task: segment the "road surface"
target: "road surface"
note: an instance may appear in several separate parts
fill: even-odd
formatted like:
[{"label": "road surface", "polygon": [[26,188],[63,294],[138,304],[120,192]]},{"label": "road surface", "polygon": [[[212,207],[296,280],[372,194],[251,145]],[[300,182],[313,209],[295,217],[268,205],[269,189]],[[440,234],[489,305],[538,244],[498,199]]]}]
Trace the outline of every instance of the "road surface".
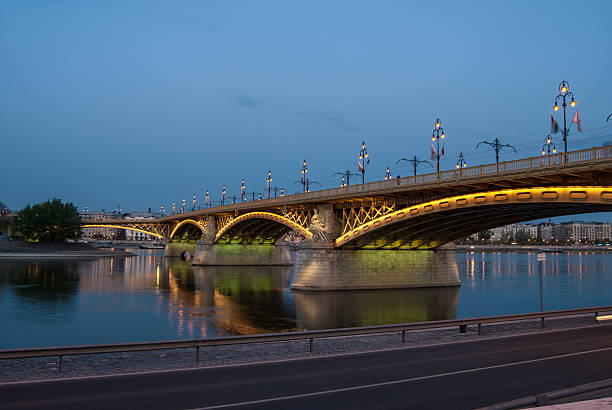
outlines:
[{"label": "road surface", "polygon": [[612,324],[601,324],[585,328],[415,348],[404,348],[374,352],[321,357],[254,364],[114,376],[34,382],[0,384],[0,409],[118,409],[217,408],[240,409],[336,409],[340,408],[363,409],[411,408],[418,409],[470,409],[600,380],[612,377]]}]

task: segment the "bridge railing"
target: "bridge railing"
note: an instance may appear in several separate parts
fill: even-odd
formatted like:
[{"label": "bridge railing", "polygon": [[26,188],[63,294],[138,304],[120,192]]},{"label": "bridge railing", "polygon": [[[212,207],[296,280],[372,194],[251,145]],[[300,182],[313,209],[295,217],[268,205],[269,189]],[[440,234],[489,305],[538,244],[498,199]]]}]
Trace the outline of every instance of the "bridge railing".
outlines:
[{"label": "bridge railing", "polygon": [[601,160],[612,160],[612,145],[602,147],[595,147],[583,150],[555,154],[537,157],[533,157],[503,162],[456,169],[420,175],[348,186],[292,195],[292,199],[309,201],[338,195],[369,193],[390,189],[400,186],[418,186],[426,184],[431,184],[492,176],[498,176],[512,173],[566,166]]},{"label": "bridge railing", "polygon": [[[476,180],[480,178],[515,174],[524,172],[560,168],[568,166],[597,162],[612,161],[612,146],[604,146],[569,152],[536,157],[532,157],[497,163],[442,171],[438,173],[432,173],[354,185],[295,194],[281,197],[267,199],[255,202],[261,207],[273,206],[277,204],[281,206],[289,202],[314,202],[332,198],[374,194],[391,190],[401,187],[415,187],[470,180]],[[203,209],[208,212],[227,212],[239,209],[249,209],[253,207],[253,201]],[[194,212],[187,212],[182,216],[190,216]]]}]

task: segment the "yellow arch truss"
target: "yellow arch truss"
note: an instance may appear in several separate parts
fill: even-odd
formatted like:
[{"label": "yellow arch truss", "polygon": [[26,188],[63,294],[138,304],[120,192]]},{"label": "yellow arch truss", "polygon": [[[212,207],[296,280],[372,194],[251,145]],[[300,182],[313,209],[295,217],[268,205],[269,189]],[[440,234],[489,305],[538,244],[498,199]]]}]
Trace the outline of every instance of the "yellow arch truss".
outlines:
[{"label": "yellow arch truss", "polygon": [[274,221],[282,224],[301,234],[308,239],[312,239],[313,235],[310,231],[292,220],[280,215],[268,212],[249,212],[251,213],[244,214],[232,219],[231,221],[224,225],[222,229],[219,230],[215,238],[215,243],[230,229],[237,224],[246,220],[253,219],[265,219]]},{"label": "yellow arch truss", "polygon": [[386,214],[361,225],[343,234],[335,240],[335,246],[339,247],[364,235],[384,227],[413,218],[420,217],[430,214],[462,208],[471,208],[507,204],[546,203],[552,204],[556,203],[563,204],[571,203],[604,204],[612,206],[612,187],[594,187],[574,186],[572,187],[539,187],[490,191],[450,197],[415,205],[392,212]]},{"label": "yellow arch truss", "polygon": [[171,240],[178,229],[179,228],[185,224],[191,224],[197,226],[204,234],[205,228],[203,225],[196,221],[192,219],[186,219],[177,224],[173,229],[170,234],[169,239]]},{"label": "yellow arch truss", "polygon": [[162,235],[152,232],[141,229],[130,227],[128,226],[116,225],[94,224],[88,224],[86,225],[82,225],[82,228],[94,228],[98,227],[105,228],[110,228],[128,230],[144,233],[161,239],[165,238]]}]

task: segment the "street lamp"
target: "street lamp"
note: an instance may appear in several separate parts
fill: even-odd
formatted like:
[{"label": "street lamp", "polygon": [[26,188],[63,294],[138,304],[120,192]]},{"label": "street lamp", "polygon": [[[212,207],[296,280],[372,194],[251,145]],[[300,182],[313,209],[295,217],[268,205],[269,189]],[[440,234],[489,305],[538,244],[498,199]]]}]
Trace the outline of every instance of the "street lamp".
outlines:
[{"label": "street lamp", "polygon": [[460,151],[458,160],[455,168],[463,168],[467,167],[467,162],[466,162],[462,151],[461,153]]},{"label": "street lamp", "polygon": [[[432,160],[435,159],[437,166],[437,173],[440,174],[440,160],[441,156],[444,156],[444,141],[443,142],[442,150],[440,153],[440,139],[444,140],[445,135],[443,128],[441,126],[441,122],[438,117],[436,120],[434,129],[432,133],[432,139],[431,154]],[[436,142],[436,149],[434,149],[433,142]]]},{"label": "street lamp", "polygon": [[[359,167],[359,172],[361,172],[362,176],[362,184],[365,183],[365,176],[366,168],[365,170],[366,164],[370,163],[367,150],[366,147],[365,142],[362,142],[362,144],[360,152],[358,161]],[[367,158],[367,163],[366,161]]]},{"label": "street lamp", "polygon": [[266,178],[267,186],[267,195],[268,199],[270,198],[271,194],[270,195],[271,189],[271,184],[272,180],[271,176],[271,172],[269,169],[267,180]]},{"label": "street lamp", "polygon": [[194,193],[193,197],[192,206],[192,211],[196,210],[195,209],[196,201],[196,196]]},{"label": "street lamp", "polygon": [[206,201],[206,206],[209,207],[210,205],[210,200],[209,191],[206,191],[205,199]]},{"label": "street lamp", "polygon": [[241,185],[241,192],[242,202],[246,201],[245,200],[246,191],[245,180],[243,177]]},{"label": "street lamp", "polygon": [[433,169],[433,166],[430,161],[423,160],[419,160],[415,155],[414,157],[410,159],[404,158],[399,159],[396,163],[396,165],[400,163],[398,162],[405,161],[412,163],[414,174],[416,177],[417,173],[418,164],[423,163],[429,164]]},{"label": "street lamp", "polygon": [[172,214],[176,214],[176,203],[173,202],[172,205]]},{"label": "street lamp", "polygon": [[567,152],[567,141],[568,129],[566,123],[566,109],[567,105],[566,100],[567,98],[571,97],[571,100],[569,104],[571,107],[575,107],[577,103],[574,99],[574,95],[569,89],[569,83],[564,80],[559,85],[559,93],[555,99],[554,111],[558,111],[559,107],[558,103],[561,98],[562,102],[564,124],[563,131],[564,151]]},{"label": "street lamp", "polygon": [[542,152],[542,155],[551,154],[551,150],[554,155],[557,152],[555,144],[552,141],[551,135],[547,135],[546,141],[544,145],[543,143],[541,154]]},{"label": "street lamp", "polygon": [[390,180],[392,177],[390,170],[390,169],[391,168],[387,167],[385,176],[385,180]]},{"label": "street lamp", "polygon": [[303,192],[310,192],[309,186],[308,171],[307,163],[305,159],[304,159],[301,171],[301,182],[303,186]]},{"label": "street lamp", "polygon": [[224,202],[226,198],[226,185],[223,185],[222,190],[222,200],[221,205],[224,205]]},{"label": "street lamp", "polygon": [[185,205],[186,201],[184,198],[182,201],[182,204],[181,213],[184,213],[185,209]]},{"label": "street lamp", "polygon": [[500,140],[496,137],[493,142],[485,141],[479,142],[476,147],[476,150],[482,144],[488,145],[492,147],[493,147],[494,150],[496,155],[496,164],[500,163],[499,162],[499,155],[500,151],[504,148],[511,148],[515,153],[516,154],[517,152],[514,146],[513,146],[509,144],[502,144]]}]

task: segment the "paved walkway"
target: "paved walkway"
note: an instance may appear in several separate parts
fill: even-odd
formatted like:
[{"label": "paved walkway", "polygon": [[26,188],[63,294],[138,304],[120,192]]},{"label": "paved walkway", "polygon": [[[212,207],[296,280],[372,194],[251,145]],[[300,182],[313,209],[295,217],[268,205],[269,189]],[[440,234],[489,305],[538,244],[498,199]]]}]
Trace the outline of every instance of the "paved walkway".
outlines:
[{"label": "paved walkway", "polygon": [[548,406],[538,407],[538,409],[557,410],[597,410],[612,409],[612,397],[578,402],[552,405]]},{"label": "paved walkway", "polygon": [[503,336],[535,333],[570,328],[596,325],[593,315],[577,317],[550,319],[546,322],[546,328],[542,329],[539,320],[483,325],[483,335],[478,335],[477,326],[470,327],[467,333],[458,333],[458,327],[407,332],[405,345],[401,343],[400,333],[360,336],[354,336],[323,339],[316,339],[314,343],[314,353],[309,353],[309,341],[300,341],[207,347],[200,349],[200,363],[195,363],[195,349],[172,349],[138,352],[78,355],[63,357],[62,373],[58,373],[58,357],[0,360],[0,382],[36,380],[109,374],[118,374],[183,368],[206,367],[233,364],[251,363],[265,361],[389,349],[410,346],[423,346],[444,343],[492,338]]}]

